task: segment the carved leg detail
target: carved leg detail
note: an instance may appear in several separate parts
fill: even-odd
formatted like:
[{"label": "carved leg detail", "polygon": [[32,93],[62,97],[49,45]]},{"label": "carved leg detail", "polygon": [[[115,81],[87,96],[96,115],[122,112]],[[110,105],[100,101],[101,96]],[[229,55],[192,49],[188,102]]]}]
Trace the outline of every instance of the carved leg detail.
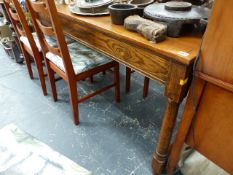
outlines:
[{"label": "carved leg detail", "polygon": [[170,141],[172,136],[172,134],[176,119],[179,107],[179,103],[177,103],[169,99],[168,100],[167,105],[165,113],[163,120],[160,134],[158,143],[157,144],[156,150],[153,156],[152,164],[153,172],[155,175],[162,174],[162,171],[163,173],[167,161],[167,157],[169,152]]}]

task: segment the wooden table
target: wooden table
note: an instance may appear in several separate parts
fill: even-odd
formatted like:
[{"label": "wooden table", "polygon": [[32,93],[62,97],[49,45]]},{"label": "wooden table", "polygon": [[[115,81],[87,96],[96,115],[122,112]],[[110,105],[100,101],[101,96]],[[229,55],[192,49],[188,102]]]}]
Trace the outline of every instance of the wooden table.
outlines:
[{"label": "wooden table", "polygon": [[101,17],[83,17],[71,14],[67,6],[63,5],[57,6],[64,32],[74,38],[94,49],[111,56],[115,60],[152,79],[160,82],[165,85],[165,90],[164,94],[167,98],[167,105],[163,120],[159,138],[158,140],[156,149],[153,156],[152,165],[154,174],[161,174],[167,159],[171,138],[180,103],[186,94],[187,88],[189,83],[188,82],[193,62],[200,44],[200,36],[189,36],[178,38],[167,38],[166,41],[156,44],[149,42],[137,33],[130,32],[124,29],[123,26],[113,25],[109,16]]}]

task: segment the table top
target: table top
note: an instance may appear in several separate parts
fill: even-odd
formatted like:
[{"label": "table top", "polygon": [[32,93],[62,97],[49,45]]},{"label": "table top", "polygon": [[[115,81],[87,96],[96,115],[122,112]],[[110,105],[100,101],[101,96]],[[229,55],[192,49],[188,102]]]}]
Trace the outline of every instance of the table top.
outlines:
[{"label": "table top", "polygon": [[167,37],[165,41],[156,44],[149,41],[139,34],[134,32],[128,31],[121,25],[116,25],[112,24],[110,16],[95,17],[79,16],[71,13],[67,5],[58,5],[57,8],[59,14],[64,15],[72,20],[78,21],[79,23],[84,25],[88,25],[94,29],[99,30],[105,33],[116,37],[120,40],[133,43],[138,46],[143,47],[155,52],[160,55],[187,65],[191,64],[194,60],[199,48],[201,40],[200,34],[192,34],[184,36],[177,38],[173,38]]}]

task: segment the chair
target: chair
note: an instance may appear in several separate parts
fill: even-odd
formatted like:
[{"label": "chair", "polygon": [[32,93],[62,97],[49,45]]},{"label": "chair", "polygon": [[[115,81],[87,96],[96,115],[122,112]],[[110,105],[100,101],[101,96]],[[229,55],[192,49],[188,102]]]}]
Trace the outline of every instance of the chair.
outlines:
[{"label": "chair", "polygon": [[[126,79],[125,83],[126,85],[125,90],[127,94],[130,90],[131,73],[135,72],[134,71],[127,67],[126,68]],[[151,80],[147,77],[145,77],[144,80],[143,96],[143,98],[146,98],[148,96],[149,80]]]},{"label": "chair", "polygon": [[[56,86],[54,76],[55,72],[67,82],[69,90],[70,102],[73,115],[74,124],[79,125],[79,117],[78,104],[100,93],[113,87],[115,87],[115,98],[117,102],[120,102],[120,93],[119,70],[119,64],[105,56],[89,48],[78,42],[71,44],[67,45],[65,42],[64,36],[58,16],[58,15],[54,1],[48,0],[34,1],[26,0],[27,6],[29,11],[39,39],[42,49],[44,55],[52,92],[54,102],[57,101],[57,97]],[[110,85],[104,87],[92,93],[81,98],[78,97],[77,86],[77,82],[100,72],[104,72],[106,70],[114,67],[114,83]],[[45,39],[45,35],[53,36],[57,39],[58,45],[57,47],[53,47],[49,45]],[[44,25],[45,22],[40,19],[40,15],[45,15],[43,14],[48,14],[48,18],[50,25]]]},{"label": "chair", "polygon": [[[41,85],[42,91],[44,95],[47,95],[47,92],[45,80],[45,74],[43,70],[43,55],[41,51],[41,47],[37,36],[35,32],[32,33],[33,28],[30,28],[26,19],[22,8],[18,0],[13,0],[13,5],[11,0],[4,0],[4,3],[6,10],[18,37],[20,41],[20,46],[25,59],[26,64],[29,74],[30,78],[33,79],[33,72],[32,70],[30,57],[33,57],[38,73],[39,78]],[[56,45],[56,41],[53,38],[46,36],[46,38],[50,45]],[[71,38],[67,38],[67,42],[73,42]]]},{"label": "chair", "polygon": [[233,129],[233,53],[233,39],[232,30],[233,24],[232,20],[233,16],[232,10],[233,4],[233,0],[226,1],[214,1],[214,3],[208,23],[204,38],[202,44],[200,55],[195,72],[195,78],[189,93],[182,117],[179,123],[178,130],[172,146],[168,161],[168,172],[173,172],[177,165],[183,144],[187,144],[230,174],[233,174],[233,141],[232,137]]},{"label": "chair", "polygon": [[[33,79],[33,74],[30,61],[30,55],[34,57],[34,59],[37,69],[41,85],[42,89],[44,95],[47,95],[47,93],[44,75],[42,61],[42,56],[39,52],[35,42],[32,36],[31,32],[24,16],[24,14],[18,2],[14,1],[17,12],[13,11],[11,1],[9,0],[4,0],[4,3],[6,10],[18,37],[19,38],[23,37],[24,38],[28,38],[28,41],[29,45],[25,45],[20,39],[21,42],[20,43],[21,49],[23,53],[28,71],[30,78]],[[17,13],[18,11],[18,15]],[[21,21],[21,25],[20,23]]]}]

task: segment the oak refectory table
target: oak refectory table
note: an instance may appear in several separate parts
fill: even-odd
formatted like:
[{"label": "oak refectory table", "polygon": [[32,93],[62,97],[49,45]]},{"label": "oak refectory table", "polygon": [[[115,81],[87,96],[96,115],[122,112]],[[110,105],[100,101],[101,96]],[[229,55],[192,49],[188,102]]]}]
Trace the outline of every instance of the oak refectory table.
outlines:
[{"label": "oak refectory table", "polygon": [[[167,99],[167,105],[163,120],[159,138],[158,137],[157,146],[153,155],[152,162],[153,174],[161,174],[166,164],[173,130],[176,120],[179,105],[185,96],[188,88],[192,66],[200,44],[201,38],[197,35],[191,35],[178,38],[168,38],[164,41],[158,44],[152,43],[136,33],[125,30],[124,27],[112,24],[109,16],[95,17],[84,17],[72,14],[69,10],[68,6],[64,5],[58,5],[57,8],[64,32],[75,39],[94,49],[110,56],[118,62],[146,76],[163,84],[165,88],[164,95]],[[46,19],[46,15],[42,15],[45,19]]]}]

